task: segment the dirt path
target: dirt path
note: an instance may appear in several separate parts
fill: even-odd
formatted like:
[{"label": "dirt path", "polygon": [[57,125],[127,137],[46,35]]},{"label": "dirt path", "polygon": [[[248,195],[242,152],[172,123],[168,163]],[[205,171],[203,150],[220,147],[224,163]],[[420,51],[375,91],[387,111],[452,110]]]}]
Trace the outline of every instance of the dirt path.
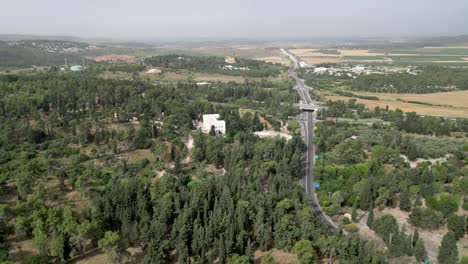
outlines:
[{"label": "dirt path", "polygon": [[427,161],[432,162],[430,163],[434,164],[437,162],[446,162],[447,160],[447,159],[452,155],[448,154],[444,157],[436,158],[425,159],[419,158],[414,161],[409,160],[407,156],[402,154],[400,154],[400,158],[401,156],[405,161],[409,163],[411,168],[416,168],[418,163],[424,162]]},{"label": "dirt path", "polygon": [[373,230],[369,228],[367,224],[368,215],[367,213],[357,222],[359,229],[359,230],[358,234],[363,238],[367,240],[374,241],[379,249],[383,250],[387,248],[385,243]]}]

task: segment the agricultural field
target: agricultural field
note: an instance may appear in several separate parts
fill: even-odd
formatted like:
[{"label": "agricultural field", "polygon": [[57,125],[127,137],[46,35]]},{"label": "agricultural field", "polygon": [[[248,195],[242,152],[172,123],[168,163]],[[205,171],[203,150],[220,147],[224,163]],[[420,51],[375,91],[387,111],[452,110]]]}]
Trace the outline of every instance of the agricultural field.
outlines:
[{"label": "agricultural field", "polygon": [[[357,98],[356,97],[357,103],[365,104],[367,108],[373,108],[377,106],[384,108],[394,109],[398,108],[404,111],[414,111],[419,114],[423,115],[440,116],[459,117],[468,118],[468,104],[465,99],[468,98],[468,91],[454,91],[452,92],[448,92],[425,94],[395,94],[381,93],[359,92],[354,92],[352,93],[358,96],[371,96],[376,97],[380,100],[372,100]],[[327,92],[323,92],[323,96],[325,96],[327,100],[333,100],[331,101],[342,100],[347,101],[353,97],[337,95]]]},{"label": "agricultural field", "polygon": [[355,63],[366,64],[389,65],[397,66],[408,65],[424,65],[431,64],[453,66],[468,66],[468,48],[465,46],[450,46],[448,47],[428,47],[409,49],[382,49],[378,50],[362,49],[322,49],[312,48],[290,49],[289,51],[299,57],[305,62],[310,64],[331,63]]}]

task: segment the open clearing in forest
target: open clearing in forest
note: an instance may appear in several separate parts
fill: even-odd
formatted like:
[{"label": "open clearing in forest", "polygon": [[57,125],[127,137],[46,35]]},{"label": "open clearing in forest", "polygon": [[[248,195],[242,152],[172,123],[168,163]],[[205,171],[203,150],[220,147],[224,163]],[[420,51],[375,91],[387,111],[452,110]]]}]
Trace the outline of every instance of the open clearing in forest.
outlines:
[{"label": "open clearing in forest", "polygon": [[273,248],[272,250],[266,251],[256,250],[254,253],[255,263],[260,263],[262,257],[266,255],[270,254],[274,257],[275,261],[275,263],[280,264],[298,264],[300,263],[296,255],[293,254],[288,252],[283,251],[279,249]]},{"label": "open clearing in forest", "polygon": [[108,55],[105,55],[92,58],[93,60],[97,62],[110,61],[132,61],[136,58],[134,56],[122,54],[112,54]]},{"label": "open clearing in forest", "polygon": [[374,108],[377,106],[384,108],[388,107],[393,110],[398,108],[406,112],[414,111],[422,115],[454,117],[459,117],[468,118],[468,105],[467,101],[468,95],[468,91],[460,91],[424,94],[397,94],[381,93],[359,92],[353,92],[354,94],[362,96],[375,96],[379,98],[379,100],[373,100],[325,94],[326,99],[334,101],[339,100],[347,101],[351,99],[356,99],[358,103],[364,104],[368,108]]}]

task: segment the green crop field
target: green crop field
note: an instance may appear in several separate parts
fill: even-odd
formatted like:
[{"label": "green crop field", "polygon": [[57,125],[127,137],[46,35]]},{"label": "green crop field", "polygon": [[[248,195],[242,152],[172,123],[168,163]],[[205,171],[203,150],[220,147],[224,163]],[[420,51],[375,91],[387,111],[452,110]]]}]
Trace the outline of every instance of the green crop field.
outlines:
[{"label": "green crop field", "polygon": [[387,58],[380,56],[345,56],[344,59],[349,60],[384,60]]},{"label": "green crop field", "polygon": [[394,61],[398,61],[417,62],[428,62],[447,61],[465,61],[459,56],[428,56],[423,55],[419,56],[388,56]]}]

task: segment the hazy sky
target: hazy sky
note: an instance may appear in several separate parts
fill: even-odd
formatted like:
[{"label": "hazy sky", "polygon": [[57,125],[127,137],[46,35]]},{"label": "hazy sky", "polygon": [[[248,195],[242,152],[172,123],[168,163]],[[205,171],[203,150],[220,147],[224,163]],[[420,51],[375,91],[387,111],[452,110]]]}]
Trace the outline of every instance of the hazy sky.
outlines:
[{"label": "hazy sky", "polygon": [[65,0],[0,0],[0,34],[17,34],[72,35],[87,37],[105,37],[151,39],[156,40],[160,38],[180,39],[189,38],[247,38],[251,39],[331,37],[409,36],[452,35],[468,33],[468,1],[463,0],[286,0]]}]

